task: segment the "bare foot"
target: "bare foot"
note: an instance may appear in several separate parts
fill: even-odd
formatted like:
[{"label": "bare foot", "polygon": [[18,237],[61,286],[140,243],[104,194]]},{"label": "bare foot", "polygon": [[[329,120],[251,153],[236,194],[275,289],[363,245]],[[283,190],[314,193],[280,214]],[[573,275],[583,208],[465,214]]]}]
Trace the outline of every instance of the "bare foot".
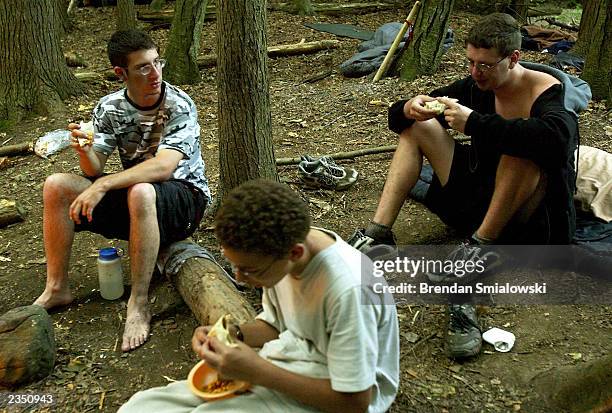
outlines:
[{"label": "bare foot", "polygon": [[41,306],[47,310],[52,308],[70,304],[74,299],[69,289],[63,289],[58,291],[54,291],[47,287],[44,292],[36,299],[33,305],[37,305]]},{"label": "bare foot", "polygon": [[137,308],[131,308],[128,305],[128,311],[125,328],[123,336],[122,349],[125,352],[133,350],[145,343],[149,336],[151,316],[147,307]]}]

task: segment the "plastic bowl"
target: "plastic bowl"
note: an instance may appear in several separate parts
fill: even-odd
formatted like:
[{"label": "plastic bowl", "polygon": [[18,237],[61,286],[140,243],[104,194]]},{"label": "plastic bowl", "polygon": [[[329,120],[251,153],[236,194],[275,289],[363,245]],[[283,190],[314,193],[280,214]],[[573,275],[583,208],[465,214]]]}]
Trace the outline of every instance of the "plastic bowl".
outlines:
[{"label": "plastic bowl", "polygon": [[203,360],[195,365],[191,370],[187,379],[190,390],[197,396],[208,401],[227,398],[235,396],[235,393],[247,390],[251,386],[248,382],[233,380],[230,383],[227,390],[216,392],[208,392],[201,390],[217,379],[218,375],[217,371],[212,368]]}]

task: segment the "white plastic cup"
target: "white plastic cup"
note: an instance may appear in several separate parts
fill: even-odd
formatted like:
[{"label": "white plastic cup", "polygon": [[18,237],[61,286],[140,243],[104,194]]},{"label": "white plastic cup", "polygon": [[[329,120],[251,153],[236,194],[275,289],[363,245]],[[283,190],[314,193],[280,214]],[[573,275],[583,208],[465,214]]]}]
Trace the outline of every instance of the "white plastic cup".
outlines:
[{"label": "white plastic cup", "polygon": [[501,352],[509,352],[512,348],[515,342],[515,336],[513,333],[494,327],[489,330],[483,333],[482,336],[483,340],[494,346],[495,350]]},{"label": "white plastic cup", "polygon": [[99,287],[100,293],[103,298],[107,300],[114,300],[120,298],[124,292],[123,277],[120,256],[118,250],[115,248],[109,247],[111,248],[104,248],[99,251],[99,256],[97,262],[98,269]]}]

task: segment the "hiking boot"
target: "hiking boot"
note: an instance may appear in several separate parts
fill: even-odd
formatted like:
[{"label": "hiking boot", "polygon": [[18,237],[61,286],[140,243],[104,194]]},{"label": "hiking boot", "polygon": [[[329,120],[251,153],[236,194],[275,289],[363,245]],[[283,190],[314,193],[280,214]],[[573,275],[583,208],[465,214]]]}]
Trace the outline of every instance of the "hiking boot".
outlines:
[{"label": "hiking boot", "polygon": [[[425,273],[431,282],[440,283],[469,283],[481,276],[489,273],[502,265],[502,258],[499,252],[493,250],[493,246],[478,244],[466,240],[457,247],[445,258],[444,263],[439,270],[429,271]],[[453,262],[453,265],[446,264],[450,261]],[[471,262],[467,268],[465,264]]]},{"label": "hiking boot", "polygon": [[482,332],[477,318],[475,306],[468,304],[457,305],[453,304],[448,307],[449,319],[449,323],[446,340],[447,351],[449,356],[457,359],[471,357],[477,355],[480,351],[482,344]]},{"label": "hiking boot", "polygon": [[372,259],[379,258],[384,255],[390,255],[392,256],[397,254],[396,243],[393,233],[390,238],[382,239],[376,239],[365,234],[365,229],[362,228],[355,231],[347,241],[347,243],[363,253]]},{"label": "hiking boot", "polygon": [[331,157],[324,156],[320,158],[315,159],[307,155],[301,157],[302,161],[298,164],[298,172],[301,179],[306,185],[316,188],[320,188],[338,190],[346,190],[356,182],[359,173],[354,168],[345,168],[337,165]]}]

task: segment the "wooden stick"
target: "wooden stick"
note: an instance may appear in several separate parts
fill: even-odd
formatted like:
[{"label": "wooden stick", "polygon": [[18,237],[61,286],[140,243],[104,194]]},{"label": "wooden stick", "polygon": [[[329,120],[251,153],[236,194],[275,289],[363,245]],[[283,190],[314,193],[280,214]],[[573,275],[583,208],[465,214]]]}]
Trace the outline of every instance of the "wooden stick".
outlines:
[{"label": "wooden stick", "polygon": [[416,1],[405,22],[400,30],[386,55],[384,60],[376,74],[372,82],[376,82],[380,80],[386,71],[395,53],[395,52],[408,28],[412,25],[415,19],[419,9],[420,5],[420,1]]},{"label": "wooden stick", "polygon": [[[395,151],[397,145],[391,145],[385,146],[371,148],[367,148],[353,151],[345,152],[340,152],[327,155],[331,157],[335,160],[346,159],[351,159],[358,156],[370,155],[375,154],[391,152]],[[301,160],[298,156],[294,158],[280,158],[276,160],[276,166],[284,166],[288,165],[299,164]]]},{"label": "wooden stick", "polygon": [[0,199],[0,228],[1,228],[14,223],[23,221],[25,213],[24,209],[16,201],[7,199]]},{"label": "wooden stick", "polygon": [[0,148],[0,156],[11,156],[30,153],[33,152],[33,142],[25,142],[18,144],[5,146]]}]

